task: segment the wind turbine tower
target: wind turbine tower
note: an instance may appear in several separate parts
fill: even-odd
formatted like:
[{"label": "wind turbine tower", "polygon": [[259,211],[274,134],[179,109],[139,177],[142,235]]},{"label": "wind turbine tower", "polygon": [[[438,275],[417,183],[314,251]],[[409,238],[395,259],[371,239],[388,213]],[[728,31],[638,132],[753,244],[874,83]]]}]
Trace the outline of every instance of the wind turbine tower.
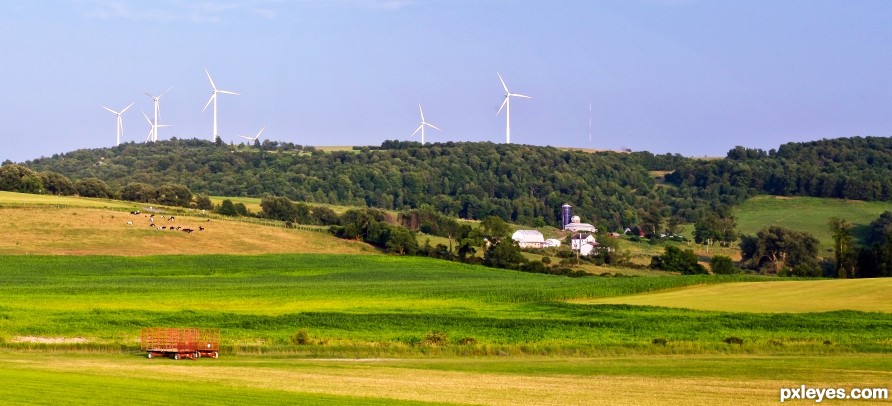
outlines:
[{"label": "wind turbine tower", "polygon": [[132,103],[126,107],[119,112],[113,110],[109,108],[104,106],[99,106],[116,115],[117,120],[116,137],[116,146],[120,145],[121,139],[123,135],[123,129],[122,114],[128,110],[135,103]]},{"label": "wind turbine tower", "polygon": [[439,128],[425,121],[422,108],[419,102],[419,110],[421,117],[421,121],[419,126],[412,135],[413,137],[420,129],[421,133],[421,142],[423,146],[425,143],[424,131],[424,127],[427,126],[435,129],[441,131]]},{"label": "wind turbine tower", "polygon": [[158,138],[158,134],[157,131],[158,127],[166,127],[169,125],[158,125],[159,118],[160,114],[160,103],[159,101],[161,97],[172,89],[172,86],[158,96],[154,96],[146,92],[143,93],[145,94],[153,99],[154,111],[154,123],[152,123],[152,133],[149,139],[153,142],[157,142]]},{"label": "wind turbine tower", "polygon": [[157,139],[157,131],[159,127],[170,127],[170,125],[158,125],[157,123],[153,123],[149,117],[143,111],[143,114],[147,121],[150,125],[150,130],[147,137],[146,142],[150,141],[154,142],[153,139]]},{"label": "wind turbine tower", "polygon": [[236,95],[240,95],[239,93],[223,90],[217,89],[207,69],[205,69],[206,73],[211,85],[213,90],[212,95],[208,101],[206,105],[202,111],[204,112],[213,100],[213,136],[212,141],[216,142],[218,137],[217,122],[217,94],[219,93]]},{"label": "wind turbine tower", "polygon": [[497,74],[505,91],[505,97],[503,102],[497,114],[498,115],[504,107],[506,110],[506,143],[510,145],[510,97],[518,97],[532,99],[532,97],[520,94],[511,93],[508,89],[504,81],[498,71]]}]

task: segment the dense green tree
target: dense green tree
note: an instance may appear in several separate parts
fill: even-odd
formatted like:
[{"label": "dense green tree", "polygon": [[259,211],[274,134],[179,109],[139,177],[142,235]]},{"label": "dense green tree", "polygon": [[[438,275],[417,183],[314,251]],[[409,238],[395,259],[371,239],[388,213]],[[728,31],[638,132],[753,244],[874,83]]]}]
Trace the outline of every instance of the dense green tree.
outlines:
[{"label": "dense green tree", "polygon": [[829,221],[832,236],[834,243],[834,247],[835,267],[839,278],[851,278],[855,276],[855,268],[857,260],[857,255],[855,250],[852,224],[847,220],[836,217],[832,217]]},{"label": "dense green tree", "polygon": [[734,265],[733,261],[730,257],[718,255],[716,255],[711,258],[710,263],[710,267],[713,274],[734,274],[742,272],[738,267]]},{"label": "dense green tree", "polygon": [[158,195],[157,189],[153,186],[145,183],[135,182],[130,182],[119,190],[120,199],[136,202],[155,202]]},{"label": "dense green tree", "polygon": [[192,193],[186,186],[175,184],[165,184],[158,188],[156,192],[156,199],[157,203],[165,205],[173,206],[188,207],[192,200]]},{"label": "dense green tree", "polygon": [[217,209],[217,213],[226,216],[237,216],[238,212],[233,202],[229,199],[226,199],[221,202],[221,205]]},{"label": "dense green tree", "polygon": [[44,171],[39,173],[40,180],[46,193],[56,195],[63,195],[67,196],[76,194],[77,192],[73,182],[66,176],[54,172]]},{"label": "dense green tree", "polygon": [[741,240],[741,246],[742,264],[746,267],[769,273],[777,273],[785,269],[791,269],[802,266],[813,269],[818,268],[817,257],[819,243],[817,239],[807,232],[800,232],[773,225],[760,230],[755,236],[744,236]]},{"label": "dense green tree", "polygon": [[195,195],[195,199],[196,207],[201,210],[213,210],[213,205],[211,200],[208,195],[201,194],[197,194],[199,195]]},{"label": "dense green tree", "polygon": [[114,195],[106,183],[96,178],[81,179],[74,184],[79,196],[84,197],[107,198],[112,198]]},{"label": "dense green tree", "polygon": [[6,164],[0,167],[0,190],[24,193],[42,193],[44,189],[39,175],[27,167],[15,164]]},{"label": "dense green tree", "polygon": [[705,267],[699,264],[699,259],[693,251],[688,249],[684,250],[672,245],[667,245],[662,255],[653,257],[651,263],[651,268],[660,269],[671,272],[677,272],[685,275],[706,274],[708,273]]}]

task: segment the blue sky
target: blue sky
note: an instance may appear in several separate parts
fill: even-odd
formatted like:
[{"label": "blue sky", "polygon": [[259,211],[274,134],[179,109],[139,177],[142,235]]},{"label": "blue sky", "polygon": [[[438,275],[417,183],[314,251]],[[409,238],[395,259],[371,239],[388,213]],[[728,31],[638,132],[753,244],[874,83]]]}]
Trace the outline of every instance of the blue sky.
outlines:
[{"label": "blue sky", "polygon": [[[262,138],[308,145],[377,145],[385,139],[409,139],[418,122],[418,102],[424,106],[426,120],[444,131],[426,131],[427,141],[505,141],[505,116],[496,114],[504,93],[496,73],[503,75],[511,91],[532,96],[533,100],[511,100],[513,143],[680,153],[687,156],[722,156],[735,145],[770,149],[784,142],[853,136],[892,136],[892,24],[892,1],[749,1],[645,0],[601,1],[418,0],[260,0],[186,1],[62,0],[42,2],[0,0],[0,160],[22,161],[77,149],[114,146],[116,118],[98,105],[118,109],[136,103],[124,116],[125,141],[144,142],[149,128],[140,111],[152,114],[151,99],[144,94],[173,89],[161,99],[161,128],[159,138],[212,138],[212,112],[201,112],[212,91],[203,70],[207,67],[219,88],[239,92],[242,96],[220,95],[218,129],[224,141],[240,142],[238,135],[253,135],[265,126]],[[589,138],[589,102],[592,107],[591,142]]]}]

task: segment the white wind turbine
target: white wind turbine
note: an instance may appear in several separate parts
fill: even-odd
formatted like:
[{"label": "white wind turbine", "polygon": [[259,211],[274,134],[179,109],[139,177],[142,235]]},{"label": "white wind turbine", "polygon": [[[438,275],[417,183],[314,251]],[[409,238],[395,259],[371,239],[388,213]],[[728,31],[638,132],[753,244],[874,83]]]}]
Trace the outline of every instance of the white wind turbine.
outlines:
[{"label": "white wind turbine", "polygon": [[146,141],[155,140],[157,139],[157,129],[160,127],[169,127],[172,125],[159,125],[155,123],[152,122],[146,114],[144,111],[143,114],[147,121],[150,125],[150,129]]},{"label": "white wind turbine", "polygon": [[435,129],[441,131],[439,128],[425,121],[422,108],[419,102],[419,110],[421,117],[421,121],[419,127],[412,134],[413,137],[420,129],[421,133],[421,144],[423,145],[425,144],[424,131],[424,127],[427,126]]},{"label": "white wind turbine", "polygon": [[213,100],[213,140],[215,143],[218,137],[217,124],[217,94],[219,93],[236,95],[240,95],[239,93],[223,90],[217,89],[207,69],[205,69],[209,80],[213,90],[212,95],[206,105],[202,111],[204,112]]},{"label": "white wind turbine", "polygon": [[510,93],[504,81],[498,71],[497,74],[505,91],[505,97],[503,102],[497,114],[497,115],[501,112],[502,108],[506,108],[506,143],[510,145],[510,96],[532,99],[532,97],[520,94]]},{"label": "white wind turbine", "polygon": [[249,137],[241,135],[238,136],[244,138],[253,142],[254,141],[258,140],[261,134],[265,129],[265,127],[263,127],[257,134],[255,137]]},{"label": "white wind turbine", "polygon": [[123,135],[123,129],[122,114],[128,110],[135,103],[132,103],[126,107],[119,112],[113,110],[107,107],[101,105],[99,106],[103,108],[116,115],[117,120],[116,139],[116,146],[120,145],[121,139]]},{"label": "white wind turbine", "polygon": [[154,96],[146,92],[143,93],[145,94],[153,99],[154,113],[154,122],[152,125],[152,133],[149,139],[153,142],[157,142],[158,138],[157,127],[166,127],[169,125],[157,125],[159,120],[160,110],[160,104],[159,100],[161,97],[172,89],[172,86],[158,96]]}]

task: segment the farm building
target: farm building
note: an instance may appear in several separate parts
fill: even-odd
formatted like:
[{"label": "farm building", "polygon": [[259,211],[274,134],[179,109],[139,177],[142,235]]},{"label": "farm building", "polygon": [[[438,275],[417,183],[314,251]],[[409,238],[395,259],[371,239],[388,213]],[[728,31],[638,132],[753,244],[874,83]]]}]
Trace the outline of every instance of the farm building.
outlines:
[{"label": "farm building", "polygon": [[560,240],[556,239],[546,239],[543,245],[543,247],[547,248],[552,247],[560,247],[562,244]]},{"label": "farm building", "polygon": [[592,225],[587,223],[582,223],[579,216],[572,216],[571,221],[564,226],[564,230],[567,230],[575,233],[582,232],[594,233],[598,230]]},{"label": "farm building", "polygon": [[571,236],[571,249],[575,251],[579,251],[579,255],[585,256],[589,255],[593,250],[599,246],[594,237],[589,234],[584,234],[578,233]]},{"label": "farm building", "polygon": [[519,248],[542,248],[545,243],[544,237],[542,233],[536,230],[518,230],[512,235],[512,239],[518,242]]}]

